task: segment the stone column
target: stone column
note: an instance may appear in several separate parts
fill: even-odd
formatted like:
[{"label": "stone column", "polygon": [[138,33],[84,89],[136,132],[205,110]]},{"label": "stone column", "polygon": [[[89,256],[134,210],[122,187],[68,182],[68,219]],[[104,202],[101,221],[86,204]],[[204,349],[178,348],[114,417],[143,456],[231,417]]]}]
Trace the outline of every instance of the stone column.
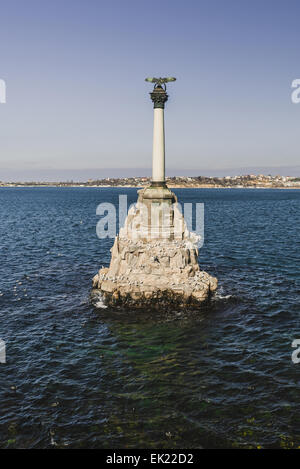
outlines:
[{"label": "stone column", "polygon": [[171,79],[154,79],[150,78],[145,80],[156,83],[150,95],[154,105],[153,153],[152,180],[150,185],[139,192],[139,197],[138,201],[147,209],[148,218],[142,221],[142,230],[146,234],[145,239],[150,240],[154,238],[159,239],[173,239],[174,231],[174,210],[173,205],[176,201],[175,194],[170,191],[165,182],[165,146],[164,123],[164,109],[165,103],[168,99],[165,84]]},{"label": "stone column", "polygon": [[153,93],[149,93],[154,104],[154,116],[153,139],[153,146],[152,169],[152,186],[165,186],[165,145],[164,122],[164,107],[167,100],[168,96],[165,90],[159,85],[154,88]]}]

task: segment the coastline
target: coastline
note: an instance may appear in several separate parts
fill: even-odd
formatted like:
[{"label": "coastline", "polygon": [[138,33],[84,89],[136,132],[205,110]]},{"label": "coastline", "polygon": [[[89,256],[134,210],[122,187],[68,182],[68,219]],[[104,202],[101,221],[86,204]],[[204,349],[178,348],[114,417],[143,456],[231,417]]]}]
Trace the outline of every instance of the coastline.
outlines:
[{"label": "coastline", "polygon": [[[0,188],[47,188],[51,187],[60,188],[121,188],[134,188],[139,190],[144,188],[147,186],[123,185],[101,185],[79,184],[53,184],[1,184]],[[192,185],[188,186],[184,185],[176,185],[168,184],[169,189],[236,189],[293,189],[300,189],[300,185],[292,186],[234,186],[202,185]]]}]

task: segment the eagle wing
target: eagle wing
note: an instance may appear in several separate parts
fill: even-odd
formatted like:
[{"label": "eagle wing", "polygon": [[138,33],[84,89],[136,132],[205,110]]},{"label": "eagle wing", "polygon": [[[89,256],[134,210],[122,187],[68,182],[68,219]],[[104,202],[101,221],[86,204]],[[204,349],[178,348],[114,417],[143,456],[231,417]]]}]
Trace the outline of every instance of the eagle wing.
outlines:
[{"label": "eagle wing", "polygon": [[145,81],[153,83],[157,83],[159,80],[158,78],[152,77],[147,77],[145,80]]}]

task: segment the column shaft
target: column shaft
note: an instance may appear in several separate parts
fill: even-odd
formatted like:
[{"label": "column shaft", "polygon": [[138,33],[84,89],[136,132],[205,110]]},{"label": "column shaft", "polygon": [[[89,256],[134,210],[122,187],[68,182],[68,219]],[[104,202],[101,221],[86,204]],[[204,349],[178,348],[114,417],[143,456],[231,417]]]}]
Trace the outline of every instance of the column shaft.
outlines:
[{"label": "column shaft", "polygon": [[154,116],[153,139],[153,149],[152,172],[152,182],[165,182],[165,146],[164,123],[164,108],[154,108]]}]

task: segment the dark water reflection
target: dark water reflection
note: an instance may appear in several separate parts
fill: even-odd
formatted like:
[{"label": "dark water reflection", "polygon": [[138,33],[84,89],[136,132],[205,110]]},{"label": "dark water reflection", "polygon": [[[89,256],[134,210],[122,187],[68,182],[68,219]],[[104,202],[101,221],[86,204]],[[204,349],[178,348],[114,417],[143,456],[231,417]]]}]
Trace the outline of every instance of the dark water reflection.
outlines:
[{"label": "dark water reflection", "polygon": [[[291,362],[292,340],[299,337],[299,210],[300,192],[273,190],[177,190],[180,200],[205,202],[205,244],[199,255],[204,269],[218,276],[220,284],[216,297],[201,313],[183,314],[116,312],[93,308],[89,301],[90,280],[100,265],[107,265],[112,240],[100,241],[95,237],[96,205],[103,200],[115,201],[122,190],[113,189],[1,189],[0,314],[0,337],[7,342],[7,364],[0,364],[0,447],[87,447],[114,448],[118,447],[185,448],[212,447],[300,447],[300,421],[299,406],[300,366]],[[136,200],[136,190],[127,189],[131,201]]]}]

